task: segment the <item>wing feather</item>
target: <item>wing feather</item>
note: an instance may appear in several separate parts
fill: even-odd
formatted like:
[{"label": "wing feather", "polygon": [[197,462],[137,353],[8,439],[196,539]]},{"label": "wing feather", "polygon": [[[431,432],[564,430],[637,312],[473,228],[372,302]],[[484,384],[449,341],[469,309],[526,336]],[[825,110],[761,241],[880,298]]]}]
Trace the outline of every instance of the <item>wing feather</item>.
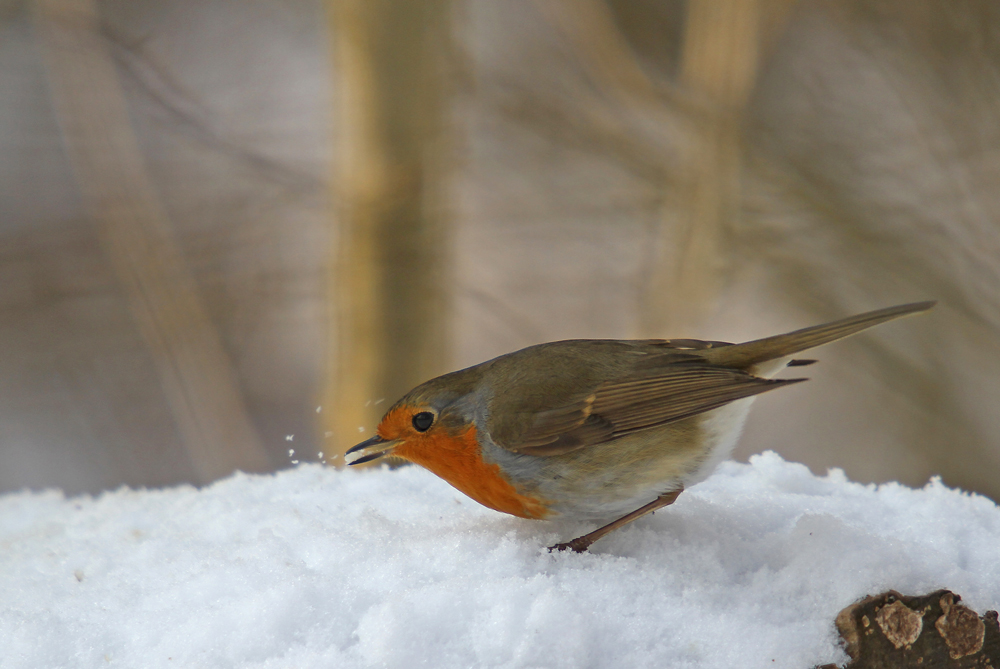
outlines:
[{"label": "wing feather", "polygon": [[761,378],[743,371],[702,364],[683,363],[617,381],[603,383],[593,392],[577,397],[564,405],[537,413],[516,444],[503,444],[507,448],[519,453],[541,456],[560,455],[593,445],[608,442],[625,435],[660,426],[715,409],[733,401],[806,379],[776,380]]},{"label": "wing feather", "polygon": [[798,382],[805,379],[774,380],[757,377],[742,371],[704,366],[690,366],[654,378],[608,384],[597,391],[591,412],[608,420],[614,425],[614,436],[617,437],[684,419],[722,406],[730,402],[752,396],[785,385]]}]

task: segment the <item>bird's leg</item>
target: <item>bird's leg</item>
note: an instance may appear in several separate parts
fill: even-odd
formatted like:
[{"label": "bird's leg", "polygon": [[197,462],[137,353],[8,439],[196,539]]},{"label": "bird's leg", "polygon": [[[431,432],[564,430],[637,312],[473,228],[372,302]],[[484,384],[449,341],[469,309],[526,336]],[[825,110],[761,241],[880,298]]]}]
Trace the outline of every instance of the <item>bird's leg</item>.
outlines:
[{"label": "bird's leg", "polygon": [[560,543],[548,548],[550,552],[556,550],[561,551],[569,549],[579,553],[587,550],[589,546],[607,534],[649,513],[673,503],[682,491],[683,487],[677,490],[661,495],[655,500],[616,520],[589,533],[565,543]]}]

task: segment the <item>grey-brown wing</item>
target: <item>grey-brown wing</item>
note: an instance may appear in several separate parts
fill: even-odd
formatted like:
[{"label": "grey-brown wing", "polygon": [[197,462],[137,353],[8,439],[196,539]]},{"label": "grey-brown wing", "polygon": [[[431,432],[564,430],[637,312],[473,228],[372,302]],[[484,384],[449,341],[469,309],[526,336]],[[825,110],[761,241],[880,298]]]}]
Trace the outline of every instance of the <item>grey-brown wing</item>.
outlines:
[{"label": "grey-brown wing", "polygon": [[776,380],[761,378],[742,371],[701,365],[684,365],[659,375],[607,384],[600,388],[591,407],[591,412],[608,420],[614,425],[614,437],[676,421],[720,407],[730,402],[805,380],[801,379]]},{"label": "grey-brown wing", "polygon": [[720,407],[728,403],[806,379],[776,380],[760,378],[742,371],[699,364],[681,364],[656,372],[602,384],[593,392],[579,397],[563,406],[537,414],[515,444],[501,444],[514,452],[542,456],[562,454],[629,434],[674,422]]},{"label": "grey-brown wing", "polygon": [[555,455],[576,450],[590,443],[598,443],[612,437],[612,427],[610,423],[592,414],[592,406],[597,394],[592,393],[580,396],[562,406],[535,413],[530,425],[517,439],[516,444],[500,444],[516,452],[542,456]]}]

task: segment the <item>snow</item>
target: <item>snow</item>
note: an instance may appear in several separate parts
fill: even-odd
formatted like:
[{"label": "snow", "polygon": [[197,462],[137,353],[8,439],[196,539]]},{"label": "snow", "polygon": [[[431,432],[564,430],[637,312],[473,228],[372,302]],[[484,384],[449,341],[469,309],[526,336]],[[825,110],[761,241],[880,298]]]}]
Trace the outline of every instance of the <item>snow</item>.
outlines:
[{"label": "snow", "polygon": [[1000,511],[991,500],[949,489],[935,480],[919,491],[896,484],[865,486],[849,482],[838,469],[820,478],[770,452],[742,464],[726,462],[709,480],[683,493],[676,504],[599,541],[589,554],[549,554],[544,547],[592,529],[589,525],[521,520],[482,508],[419,467],[352,471],[305,464],[273,475],[236,475],[204,489],[120,490],[95,497],[66,498],[57,491],[0,496],[0,667],[558,667],[806,667],[845,660],[832,625],[838,611],[859,597],[892,588],[912,595],[947,586],[979,612],[1000,607]]}]

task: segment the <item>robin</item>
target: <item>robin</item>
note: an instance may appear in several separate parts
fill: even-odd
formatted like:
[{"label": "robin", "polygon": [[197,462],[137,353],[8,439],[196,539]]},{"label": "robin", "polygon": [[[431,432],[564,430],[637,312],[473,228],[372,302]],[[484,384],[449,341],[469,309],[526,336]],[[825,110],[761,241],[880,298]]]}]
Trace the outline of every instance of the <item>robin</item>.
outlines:
[{"label": "robin", "polygon": [[583,551],[604,535],[646,514],[673,503],[684,489],[703,480],[732,452],[753,398],[760,393],[807,380],[770,378],[784,367],[806,365],[816,361],[791,359],[794,354],[843,338],[891,320],[930,309],[935,302],[921,302],[882,309],[789,333],[739,344],[694,340],[568,340],[535,345],[420,384],[393,405],[380,421],[376,435],[346,452],[352,466],[390,455],[421,465],[484,506],[516,516],[533,519],[566,518],[593,521],[613,521],[588,534],[549,549]]}]

